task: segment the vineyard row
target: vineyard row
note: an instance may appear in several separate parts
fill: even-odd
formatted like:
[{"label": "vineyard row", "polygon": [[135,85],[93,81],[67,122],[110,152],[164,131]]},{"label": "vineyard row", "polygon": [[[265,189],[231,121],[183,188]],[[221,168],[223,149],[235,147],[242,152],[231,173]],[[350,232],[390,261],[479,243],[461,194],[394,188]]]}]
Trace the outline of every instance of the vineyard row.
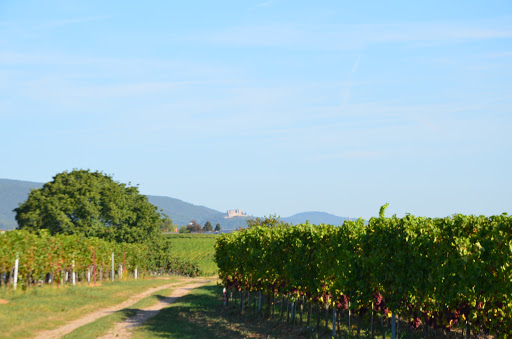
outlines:
[{"label": "vineyard row", "polygon": [[295,226],[276,225],[272,227],[258,226],[223,235],[217,240],[215,259],[219,268],[219,275],[228,289],[242,291],[261,291],[266,294],[285,296],[293,301],[305,298],[310,302],[341,311],[348,310],[353,314],[362,318],[395,316],[410,324],[411,328],[438,328],[448,331],[458,327],[466,328],[475,333],[512,334],[512,218],[505,214],[492,217],[457,215],[445,218],[427,218],[410,216],[385,218],[383,205],[379,218],[371,218],[367,224],[363,220],[347,221],[341,226],[300,224]]},{"label": "vineyard row", "polygon": [[173,273],[183,275],[197,275],[198,271],[197,265],[172,256],[172,254],[146,244],[131,244],[110,242],[95,238],[88,238],[76,235],[62,235],[50,236],[48,232],[41,232],[36,234],[18,230],[0,234],[0,285],[14,284],[15,280],[24,288],[37,283],[59,283],[77,281],[90,281],[95,278],[102,279],[127,276],[141,276],[158,272]]}]

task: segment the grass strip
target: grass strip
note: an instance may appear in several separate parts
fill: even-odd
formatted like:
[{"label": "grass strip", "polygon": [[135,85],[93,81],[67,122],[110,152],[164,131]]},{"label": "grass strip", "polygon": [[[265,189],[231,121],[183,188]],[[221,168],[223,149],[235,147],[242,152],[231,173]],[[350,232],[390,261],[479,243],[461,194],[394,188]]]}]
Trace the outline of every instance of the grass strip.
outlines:
[{"label": "grass strip", "polygon": [[104,335],[117,323],[122,322],[136,315],[139,310],[149,307],[157,303],[163,297],[171,295],[175,288],[178,288],[191,283],[189,282],[185,282],[181,284],[178,284],[174,287],[157,291],[149,296],[139,301],[128,308],[123,309],[101,318],[93,322],[76,329],[62,338],[67,339],[71,339],[92,338]]},{"label": "grass strip", "polygon": [[158,314],[136,330],[132,338],[138,339],[157,338],[219,338],[272,337],[308,337],[298,328],[289,328],[278,322],[250,316],[241,317],[239,309],[233,306],[224,308],[222,304],[222,288],[213,283],[195,289],[188,294],[164,309]]},{"label": "grass strip", "polygon": [[22,338],[33,337],[38,331],[54,329],[93,311],[118,304],[126,300],[133,295],[141,293],[147,289],[171,283],[177,281],[179,277],[173,277],[169,279],[144,279],[115,282],[105,282],[98,286],[77,286],[32,288],[26,291],[18,291],[4,290],[0,291],[0,298],[7,302],[0,305],[0,328],[2,328],[2,336],[14,338]]}]

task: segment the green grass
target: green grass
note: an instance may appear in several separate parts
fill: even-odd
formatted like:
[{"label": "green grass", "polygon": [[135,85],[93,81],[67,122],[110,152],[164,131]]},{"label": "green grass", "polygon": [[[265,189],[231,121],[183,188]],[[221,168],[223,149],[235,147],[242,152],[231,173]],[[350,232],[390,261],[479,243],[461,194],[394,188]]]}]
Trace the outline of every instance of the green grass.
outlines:
[{"label": "green grass", "polygon": [[171,305],[149,320],[134,332],[133,338],[137,339],[160,338],[227,338],[272,337],[288,338],[307,337],[302,330],[295,328],[287,328],[280,322],[262,319],[247,312],[245,316],[240,316],[240,310],[236,307],[222,307],[221,287],[212,283],[201,287],[197,288]]},{"label": "green grass", "polygon": [[[325,323],[325,310],[314,307],[310,329],[306,328],[307,312],[304,308],[303,325],[299,327],[299,312],[297,311],[293,327],[291,318],[286,325],[286,303],[283,304],[283,313],[281,317],[281,298],[276,299],[276,306],[274,315],[268,318],[264,318],[265,306],[262,310],[262,314],[256,314],[254,310],[256,305],[253,298],[250,306],[245,310],[245,314],[241,316],[240,299],[227,308],[222,306],[221,288],[215,284],[209,284],[194,290],[189,294],[181,298],[175,303],[164,309],[154,317],[149,319],[145,324],[135,330],[133,339],[168,338],[249,338],[253,337],[264,338],[331,338],[331,324],[332,314],[328,315],[328,324]],[[346,311],[340,319],[341,330],[337,333],[339,337],[348,338],[356,338],[359,319],[352,318],[350,336],[347,328],[348,320]],[[368,314],[361,323],[361,338],[370,338]],[[406,324],[401,322],[400,338],[410,338]],[[382,328],[376,315],[375,324],[375,337],[382,337]],[[391,338],[391,330],[388,318],[385,325],[386,339]],[[412,334],[414,339],[423,338],[423,332],[419,330]],[[461,337],[461,333],[457,333],[451,337]],[[317,319],[321,320],[317,329]],[[438,331],[437,335],[444,335]],[[431,330],[430,335],[434,335]]]},{"label": "green grass", "polygon": [[150,288],[172,283],[178,279],[173,277],[172,279],[132,280],[117,282],[105,282],[101,285],[92,287],[85,285],[81,286],[55,287],[48,286],[32,288],[25,291],[19,290],[15,292],[10,290],[0,290],[0,299],[7,300],[6,304],[0,304],[0,327],[2,331],[1,337],[22,338],[31,337],[39,331],[54,329],[95,310],[118,304],[126,300],[131,296],[142,292]]},{"label": "green grass", "polygon": [[[63,338],[68,339],[93,338],[105,335],[116,324],[114,323],[122,322],[131,317],[135,316],[138,310],[146,308],[158,302],[162,297],[171,295],[174,289],[170,288],[168,289],[162,289],[143,299],[128,308],[120,310],[109,315],[103,317],[91,323],[85,325],[64,336]],[[191,283],[189,282],[185,282],[176,286],[175,288]]]},{"label": "green grass", "polygon": [[170,234],[166,235],[170,239],[173,245],[173,250],[177,257],[196,263],[199,267],[203,276],[211,276],[217,274],[218,270],[217,266],[213,260],[215,242],[218,236],[213,234]]}]

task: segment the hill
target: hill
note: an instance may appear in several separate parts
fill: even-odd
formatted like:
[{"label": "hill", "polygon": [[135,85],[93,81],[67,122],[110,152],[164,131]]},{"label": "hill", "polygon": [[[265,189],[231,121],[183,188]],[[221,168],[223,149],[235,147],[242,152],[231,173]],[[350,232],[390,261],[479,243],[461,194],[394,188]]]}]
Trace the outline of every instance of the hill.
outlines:
[{"label": "hill", "polygon": [[310,212],[304,212],[293,215],[285,218],[281,218],[282,221],[293,224],[299,224],[304,223],[307,221],[312,224],[325,224],[338,225],[342,225],[345,220],[348,220],[348,218],[338,216],[323,212],[317,212],[314,211]]},{"label": "hill", "polygon": [[173,220],[174,223],[180,225],[186,225],[193,219],[202,226],[209,220],[213,227],[218,223],[220,224],[222,229],[235,229],[239,227],[245,227],[247,219],[253,217],[236,217],[225,219],[228,214],[203,206],[191,204],[178,199],[164,196],[154,196],[148,195],[148,200],[160,209]]},{"label": "hill", "polygon": [[4,179],[0,179],[0,229],[4,230],[8,230],[16,228],[17,224],[15,220],[15,214],[13,211],[18,205],[26,200],[31,189],[36,189],[41,188],[43,184],[34,182],[14,180]]},{"label": "hill", "polygon": [[[154,196],[148,195],[148,200],[171,218],[176,225],[186,225],[194,218],[200,225],[204,225],[208,220],[214,227],[218,222],[224,230],[237,228],[246,226],[246,219],[255,218],[251,216],[243,217],[234,217],[226,219],[227,214],[204,206],[196,205],[174,198],[163,196]],[[8,230],[16,228],[17,224],[14,217],[13,209],[26,200],[31,189],[37,189],[42,187],[43,183],[5,179],[0,179],[0,230]],[[280,219],[286,222],[294,224],[305,223],[307,219],[312,224],[326,224],[341,225],[346,218],[337,216],[323,212],[304,212]]]},{"label": "hill", "polygon": [[[228,214],[208,208],[188,203],[181,200],[169,197],[148,195],[148,200],[160,209],[172,219],[175,224],[182,225],[186,225],[194,218],[199,224],[204,225],[208,220],[214,226],[219,223],[222,229],[233,229],[246,226],[246,220],[251,217],[235,217],[228,219],[223,218]],[[15,229],[17,226],[13,209],[26,200],[31,189],[37,189],[42,187],[43,183],[6,179],[0,179],[0,230],[8,230]]]}]

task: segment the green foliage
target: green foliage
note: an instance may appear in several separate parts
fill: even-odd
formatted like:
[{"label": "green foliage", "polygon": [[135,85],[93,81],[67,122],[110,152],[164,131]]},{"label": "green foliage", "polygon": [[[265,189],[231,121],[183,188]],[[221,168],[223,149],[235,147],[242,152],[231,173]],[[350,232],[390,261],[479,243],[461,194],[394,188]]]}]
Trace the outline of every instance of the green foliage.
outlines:
[{"label": "green foliage", "polygon": [[168,216],[164,214],[161,220],[160,225],[160,230],[163,232],[176,232],[174,231],[178,228]]},{"label": "green foliage", "polygon": [[61,235],[51,236],[46,229],[36,234],[21,230],[0,233],[0,273],[9,274],[14,266],[14,259],[19,256],[19,275],[24,286],[30,281],[42,279],[49,273],[59,276],[63,271],[70,271],[73,267],[76,272],[83,272],[95,265],[96,270],[101,269],[105,272],[111,269],[111,254],[114,253],[115,260],[118,264],[125,258],[125,270],[132,273],[136,267],[141,274],[158,271],[191,276],[198,275],[198,269],[196,265],[172,255],[170,239],[163,237],[151,243],[135,244],[110,242],[96,238],[87,238],[81,235]]},{"label": "green foliage", "polygon": [[146,196],[139,194],[138,189],[116,182],[109,176],[100,172],[91,172],[87,170],[75,170],[71,172],[64,172],[56,175],[51,182],[45,183],[41,189],[32,190],[25,202],[15,209],[17,221],[20,229],[31,231],[46,229],[53,235],[60,234],[78,234],[93,237],[103,238],[112,241],[132,243],[139,243],[143,241],[152,241],[160,235],[161,216],[157,211],[156,207],[148,202]]},{"label": "green foliage", "polygon": [[214,231],[221,231],[221,226],[218,222],[215,227]]},{"label": "green foliage", "polygon": [[184,233],[190,233],[189,228],[188,230],[187,226],[181,226],[179,229],[179,233],[183,234]]},{"label": "green foliage", "polygon": [[169,235],[165,238],[169,239],[172,245],[173,254],[179,259],[194,263],[199,267],[201,276],[202,275],[210,276],[217,273],[217,266],[213,260],[215,243],[219,235],[211,234],[185,234]]},{"label": "green foliage", "polygon": [[208,221],[207,221],[204,226],[202,230],[202,231],[206,232],[210,232],[213,231],[213,228],[210,222]]},{"label": "green foliage", "polygon": [[246,221],[249,228],[262,226],[263,227],[269,227],[271,228],[285,225],[289,225],[279,219],[281,218],[275,215],[271,215],[267,217],[262,218],[250,219]]},{"label": "green foliage", "polygon": [[200,232],[202,229],[200,225],[195,221],[197,220],[191,220],[190,224],[186,226],[187,230],[189,233],[196,232]]},{"label": "green foliage", "polygon": [[346,221],[342,226],[301,224],[296,226],[276,225],[272,219],[239,231],[219,236],[216,245],[215,260],[219,268],[219,276],[229,288],[291,294],[292,299],[304,293],[310,299],[341,308],[349,308],[355,313],[363,313],[375,304],[383,316],[388,316],[388,309],[408,320],[427,321],[432,325],[448,329],[467,320],[475,331],[481,329],[500,334],[512,335],[512,218],[505,214],[492,217],[456,215],[445,218],[427,218],[410,216],[385,218],[384,213],[387,205],[383,205],[378,218],[372,218],[366,226],[364,220]]}]

